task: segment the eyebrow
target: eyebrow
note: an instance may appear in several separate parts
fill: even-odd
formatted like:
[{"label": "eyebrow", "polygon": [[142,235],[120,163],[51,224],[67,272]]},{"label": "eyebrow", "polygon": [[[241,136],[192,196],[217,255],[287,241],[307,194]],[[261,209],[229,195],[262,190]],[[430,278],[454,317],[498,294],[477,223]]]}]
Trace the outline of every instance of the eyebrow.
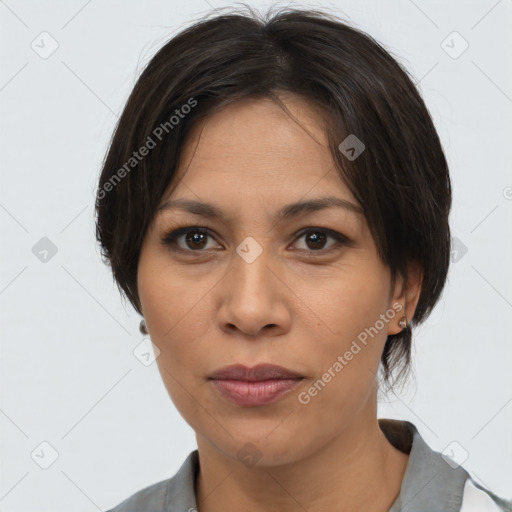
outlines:
[{"label": "eyebrow", "polygon": [[[324,209],[336,207],[345,209],[351,212],[362,215],[364,210],[358,205],[344,199],[333,196],[327,196],[310,200],[293,203],[284,206],[274,215],[272,220],[275,222],[281,222],[302,214],[319,211]],[[225,217],[221,209],[211,204],[194,200],[184,199],[169,199],[159,206],[158,212],[166,210],[179,209],[208,218],[221,219]]]}]

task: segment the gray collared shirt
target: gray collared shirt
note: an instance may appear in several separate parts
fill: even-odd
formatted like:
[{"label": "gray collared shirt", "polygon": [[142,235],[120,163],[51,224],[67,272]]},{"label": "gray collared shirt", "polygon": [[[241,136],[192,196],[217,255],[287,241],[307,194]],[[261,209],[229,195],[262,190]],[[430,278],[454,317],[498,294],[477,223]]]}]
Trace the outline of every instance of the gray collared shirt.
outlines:
[{"label": "gray collared shirt", "polygon": [[[389,441],[398,449],[410,455],[399,494],[388,512],[461,512],[465,485],[468,479],[479,489],[492,499],[493,506],[497,510],[512,512],[512,502],[503,499],[474,482],[466,470],[430,448],[422,438],[414,424],[406,421],[379,419],[379,425]],[[198,450],[193,450],[186,459],[176,474],[172,477],[144,488],[126,499],[108,512],[197,512],[195,484],[199,468]]]}]

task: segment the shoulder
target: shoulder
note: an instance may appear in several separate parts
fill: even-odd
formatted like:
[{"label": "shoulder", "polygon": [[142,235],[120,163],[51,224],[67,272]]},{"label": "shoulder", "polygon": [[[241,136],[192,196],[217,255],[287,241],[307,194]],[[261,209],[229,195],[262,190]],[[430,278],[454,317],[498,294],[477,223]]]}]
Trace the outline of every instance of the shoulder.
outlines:
[{"label": "shoulder", "polygon": [[164,511],[167,489],[171,479],[167,479],[146,487],[130,496],[113,508],[108,510],[107,512],[139,512],[143,510],[146,512],[160,512]]},{"label": "shoulder", "polygon": [[194,492],[195,482],[199,468],[198,450],[197,449],[190,453],[177,472],[173,477],[163,480],[142,489],[129,497],[107,512],[170,512],[176,510],[184,512],[196,509],[195,493]]},{"label": "shoulder", "polygon": [[461,512],[512,512],[512,502],[504,499],[498,496],[488,489],[481,486],[470,477],[468,477],[465,483],[460,511]]},{"label": "shoulder", "polygon": [[446,453],[441,453],[434,450],[425,442],[415,425],[406,421],[379,419],[379,424],[389,441],[397,448],[409,454],[409,461],[402,482],[400,492],[389,512],[400,512],[404,509],[420,512],[429,512],[433,510],[443,510],[447,512],[512,512],[512,501],[498,496],[493,492],[474,481],[469,472]]}]

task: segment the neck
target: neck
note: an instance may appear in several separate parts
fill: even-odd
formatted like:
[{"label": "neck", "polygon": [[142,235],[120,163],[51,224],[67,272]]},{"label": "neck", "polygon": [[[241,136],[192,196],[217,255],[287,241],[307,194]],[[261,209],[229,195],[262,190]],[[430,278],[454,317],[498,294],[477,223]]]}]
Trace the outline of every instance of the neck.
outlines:
[{"label": "neck", "polygon": [[197,437],[200,465],[196,488],[197,504],[201,512],[211,512],[221,510],[228,512],[243,510],[250,512],[273,511],[289,512],[300,510],[311,512],[331,509],[343,512],[366,509],[378,512],[387,512],[398,495],[408,460],[408,455],[396,449],[386,438],[379,426],[375,415],[368,414],[364,422],[359,418],[341,431],[336,439],[309,457],[284,465],[261,467],[246,467],[240,461],[229,459],[201,437]]}]

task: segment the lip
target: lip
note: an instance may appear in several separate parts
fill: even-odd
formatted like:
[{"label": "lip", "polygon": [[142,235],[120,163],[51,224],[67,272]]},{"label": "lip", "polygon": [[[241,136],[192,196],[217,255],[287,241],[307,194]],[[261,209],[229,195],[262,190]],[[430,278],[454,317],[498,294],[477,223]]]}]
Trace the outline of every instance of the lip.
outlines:
[{"label": "lip", "polygon": [[241,365],[234,365],[222,368],[214,372],[209,379],[215,387],[225,398],[239,406],[254,407],[273,403],[292,390],[304,377],[298,373],[279,366],[268,364],[261,364],[251,368]]},{"label": "lip", "polygon": [[212,373],[209,378],[217,380],[236,380],[254,382],[275,379],[291,379],[302,378],[303,376],[298,373],[280,366],[269,364],[260,364],[253,367],[249,367],[238,364],[227,366]]}]

